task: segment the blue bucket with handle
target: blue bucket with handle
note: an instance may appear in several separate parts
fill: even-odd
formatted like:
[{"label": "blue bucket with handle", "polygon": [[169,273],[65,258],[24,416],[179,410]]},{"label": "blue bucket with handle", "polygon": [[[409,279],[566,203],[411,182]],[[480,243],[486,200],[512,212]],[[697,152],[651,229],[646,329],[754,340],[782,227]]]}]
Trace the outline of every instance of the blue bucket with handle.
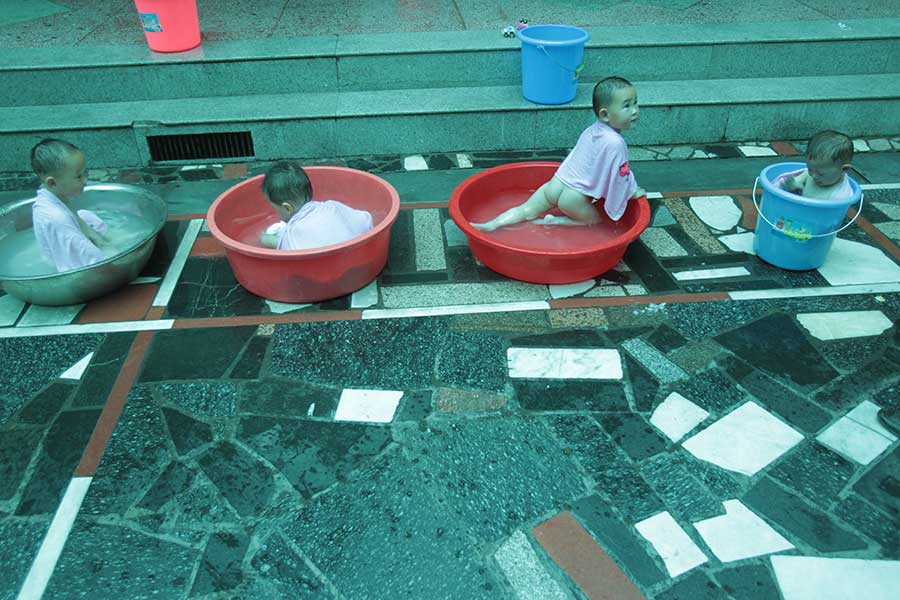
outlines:
[{"label": "blue bucket with handle", "polygon": [[517,31],[517,36],[522,43],[522,80],[523,96],[531,102],[550,105],[563,104],[572,101],[576,95],[579,76],[584,66],[582,61],[585,43],[590,38],[587,32],[577,27],[562,25],[532,25]]},{"label": "blue bucket with handle", "polygon": [[[822,266],[837,234],[851,225],[862,211],[863,194],[859,185],[854,179],[847,177],[853,193],[849,197],[826,200],[808,198],[786,191],[775,183],[780,176],[803,169],[806,163],[793,162],[774,164],[763,169],[753,186],[753,201],[758,213],[754,239],[754,252],[763,260],[778,267],[789,270],[810,270]],[[840,226],[850,206],[859,203],[855,216],[846,224]],[[762,200],[757,204],[757,188],[762,185]]]}]

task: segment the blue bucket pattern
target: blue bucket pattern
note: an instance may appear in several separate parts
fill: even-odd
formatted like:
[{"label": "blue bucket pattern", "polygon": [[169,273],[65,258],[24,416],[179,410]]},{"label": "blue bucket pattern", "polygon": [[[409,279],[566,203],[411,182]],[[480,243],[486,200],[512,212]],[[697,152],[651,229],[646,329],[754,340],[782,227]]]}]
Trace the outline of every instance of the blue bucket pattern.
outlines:
[{"label": "blue bucket pattern", "polygon": [[585,44],[589,37],[588,33],[580,28],[563,25],[533,25],[517,31],[517,36],[522,43],[522,80],[523,96],[531,102],[550,105],[567,103],[574,99],[577,92],[578,78],[583,67],[582,62]]},{"label": "blue bucket pattern", "polygon": [[[862,211],[862,192],[858,182],[848,177],[853,193],[851,197],[838,200],[822,200],[806,198],[775,186],[774,182],[781,175],[806,168],[805,163],[793,162],[774,164],[763,169],[757,181],[763,189],[761,204],[757,205],[758,215],[754,239],[754,251],[762,260],[781,268],[791,270],[809,270],[822,266],[838,232],[849,226]],[[840,225],[849,208],[856,203],[860,204],[855,217],[844,226]],[[753,199],[756,204],[756,184]]]}]

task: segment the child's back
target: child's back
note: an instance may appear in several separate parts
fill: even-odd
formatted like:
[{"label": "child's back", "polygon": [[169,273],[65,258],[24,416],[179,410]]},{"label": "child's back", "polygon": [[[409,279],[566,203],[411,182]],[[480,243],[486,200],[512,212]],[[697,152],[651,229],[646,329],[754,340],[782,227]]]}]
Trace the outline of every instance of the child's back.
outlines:
[{"label": "child's back", "polygon": [[373,228],[373,220],[371,214],[366,211],[354,209],[334,200],[307,202],[290,218],[278,242],[277,249],[286,250],[298,250],[321,247],[344,242],[365,233]]}]

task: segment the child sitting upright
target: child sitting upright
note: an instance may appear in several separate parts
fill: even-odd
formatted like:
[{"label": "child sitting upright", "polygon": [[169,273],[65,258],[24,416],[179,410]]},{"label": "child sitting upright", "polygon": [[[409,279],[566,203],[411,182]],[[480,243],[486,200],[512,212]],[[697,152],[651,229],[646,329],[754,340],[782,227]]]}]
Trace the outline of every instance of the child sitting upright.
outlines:
[{"label": "child sitting upright", "polygon": [[320,247],[340,243],[361,235],[373,228],[372,215],[366,211],[354,209],[334,200],[312,201],[313,192],[311,183],[303,169],[294,163],[282,161],[273,165],[265,175],[262,185],[264,193],[282,222],[268,228],[260,237],[260,244],[281,250],[299,250]]},{"label": "child sitting upright", "polygon": [[853,155],[853,143],[849,137],[836,131],[827,130],[815,134],[809,141],[806,152],[807,168],[802,170],[786,174],[776,179],[775,183],[787,191],[809,198],[826,200],[851,198],[854,194],[846,173],[850,168]]},{"label": "child sitting upright", "polygon": [[106,224],[93,212],[86,210],[79,210],[76,215],[69,207],[69,202],[81,194],[86,183],[86,165],[85,157],[81,150],[72,144],[61,140],[48,138],[41,141],[32,148],[30,157],[33,170],[42,183],[32,206],[33,231],[42,254],[60,272],[76,269],[94,264],[108,258],[98,246],[105,243]]},{"label": "child sitting upright", "polygon": [[[631,129],[640,117],[636,89],[625,78],[609,77],[598,82],[593,90],[592,107],[597,120],[582,132],[575,146],[550,180],[537,189],[527,201],[502,213],[486,223],[471,223],[475,228],[487,231],[527,220],[544,225],[590,225],[602,220],[595,203],[602,199],[605,212],[613,221],[618,221],[624,213],[629,200],[645,195],[644,190],[638,187],[629,166],[627,146],[619,131]],[[566,217],[548,215],[539,220],[534,220],[547,211],[557,206]]]}]

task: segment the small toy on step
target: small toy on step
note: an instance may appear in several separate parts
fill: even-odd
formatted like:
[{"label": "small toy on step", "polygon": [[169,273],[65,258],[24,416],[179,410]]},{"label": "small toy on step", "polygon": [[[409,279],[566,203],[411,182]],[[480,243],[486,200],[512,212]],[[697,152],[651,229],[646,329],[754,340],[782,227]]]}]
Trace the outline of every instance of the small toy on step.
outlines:
[{"label": "small toy on step", "polygon": [[519,30],[526,28],[528,25],[528,20],[526,19],[520,19],[515,27]]},{"label": "small toy on step", "polygon": [[506,26],[502,31],[504,37],[512,38],[516,36],[516,29],[512,26]]}]

